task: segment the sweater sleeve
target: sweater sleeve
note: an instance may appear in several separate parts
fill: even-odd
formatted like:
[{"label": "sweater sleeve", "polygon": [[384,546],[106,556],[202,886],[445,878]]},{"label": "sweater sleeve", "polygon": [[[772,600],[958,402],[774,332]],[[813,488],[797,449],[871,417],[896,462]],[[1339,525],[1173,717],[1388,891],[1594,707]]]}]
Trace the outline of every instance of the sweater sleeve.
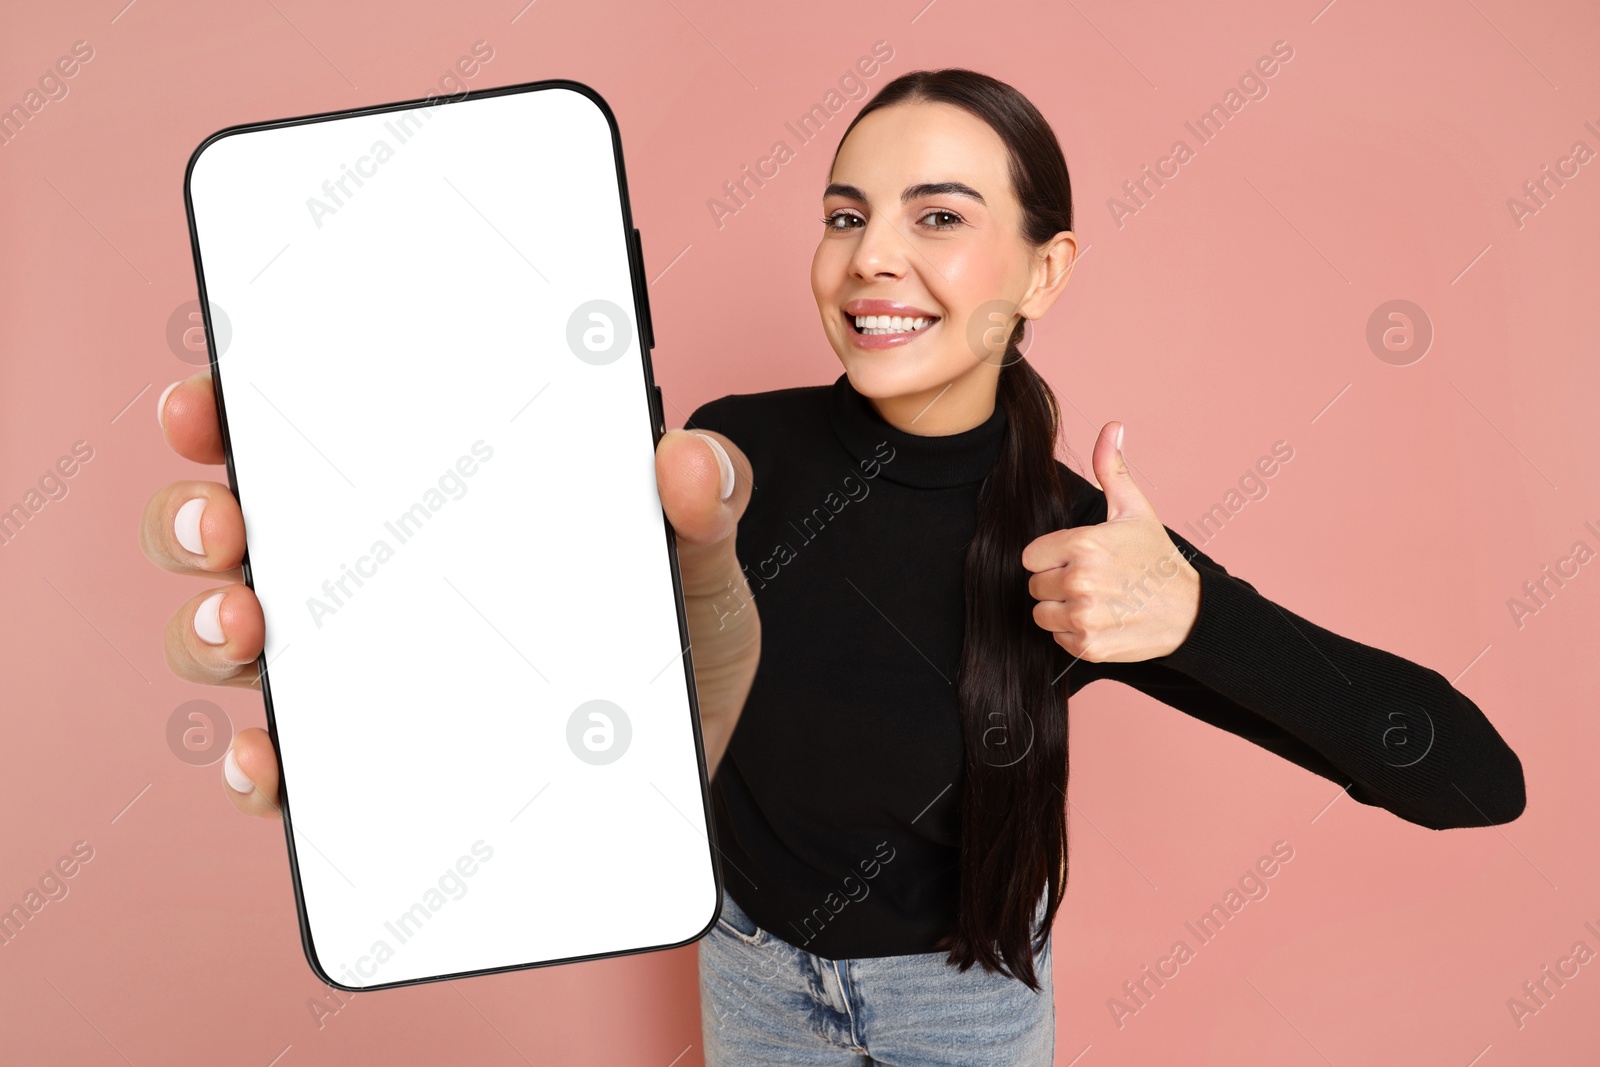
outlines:
[{"label": "sweater sleeve", "polygon": [[[1134,663],[1076,663],[1072,671],[1088,667],[1074,689],[1101,677],[1118,680],[1190,715],[1242,737],[1343,786],[1358,802],[1383,808],[1412,823],[1432,829],[1496,825],[1516,819],[1526,807],[1522,763],[1477,706],[1436,671],[1330,631],[1276,604],[1168,527],[1168,535],[1201,577],[1200,605],[1195,624],[1182,645],[1168,655]],[[1089,497],[1072,508],[1092,522],[1105,521],[1104,493],[1074,473],[1070,491]]]}]

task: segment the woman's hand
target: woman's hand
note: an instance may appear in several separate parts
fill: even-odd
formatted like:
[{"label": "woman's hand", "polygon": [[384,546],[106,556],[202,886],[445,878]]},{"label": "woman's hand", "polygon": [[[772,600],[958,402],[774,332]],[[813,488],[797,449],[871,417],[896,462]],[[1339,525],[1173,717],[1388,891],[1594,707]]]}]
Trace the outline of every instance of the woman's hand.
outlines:
[{"label": "woman's hand", "polygon": [[[691,432],[669,431],[657,446],[656,464],[660,498],[677,540],[708,767],[714,773],[753,681],[760,648],[759,620],[734,552],[737,523],[751,497],[751,467],[743,452],[723,435],[705,432],[722,445],[732,466],[732,492],[722,501],[723,470],[715,451]],[[167,571],[220,583],[184,601],[165,626],[165,651],[169,668],[179,677],[201,684],[260,689],[257,662],[264,644],[265,626],[260,602],[243,580],[241,565],[246,545],[242,512],[226,483],[183,479],[160,488],[147,500],[140,527],[140,543],[148,558]],[[160,398],[158,415],[168,444],[179,454],[197,463],[222,464],[225,459],[209,369],[170,387]],[[252,727],[236,734],[224,762],[225,791],[239,810],[257,816],[278,817],[278,769],[268,732]]]},{"label": "woman's hand", "polygon": [[1108,502],[1105,523],[1053,531],[1034,540],[1023,550],[1022,563],[1032,573],[1027,590],[1038,602],[1033,609],[1033,619],[1073,656],[1093,662],[1135,662],[1171,654],[1187,639],[1199,612],[1200,576],[1174,544],[1154,509],[1130,476],[1120,450],[1121,423],[1105,424],[1092,451],[1093,469]]}]

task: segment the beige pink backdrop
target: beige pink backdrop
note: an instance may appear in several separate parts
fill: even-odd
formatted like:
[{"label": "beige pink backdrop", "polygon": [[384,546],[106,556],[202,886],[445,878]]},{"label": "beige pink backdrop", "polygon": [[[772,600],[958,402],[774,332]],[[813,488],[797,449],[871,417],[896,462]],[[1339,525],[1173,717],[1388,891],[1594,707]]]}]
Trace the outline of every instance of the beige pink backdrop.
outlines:
[{"label": "beige pink backdrop", "polygon": [[[909,69],[965,65],[1011,81],[1053,122],[1071,167],[1085,255],[1065,296],[1034,334],[1030,356],[1063,398],[1070,459],[1081,472],[1102,423],[1126,420],[1128,459],[1165,522],[1177,530],[1222,502],[1280,439],[1294,455],[1204,548],[1268,596],[1325,626],[1436,668],[1480,705],[1525,763],[1528,811],[1506,827],[1433,832],[1353,802],[1330,783],[1123,687],[1097,686],[1072,703],[1071,888],[1055,934],[1058,1065],[1589,1064],[1600,1058],[1600,965],[1589,961],[1540,1007],[1523,989],[1584,945],[1600,952],[1595,634],[1600,623],[1600,503],[1595,245],[1600,233],[1600,17],[1589,3],[1504,1],[1181,4],[908,2],[765,5],[684,0],[322,4],[291,0],[10,4],[0,42],[0,107],[24,106],[0,143],[0,328],[4,341],[0,506],[45,502],[0,548],[5,735],[0,747],[0,908],[23,903],[65,856],[73,877],[0,948],[0,1061],[88,1064],[614,1064],[691,1067],[702,1062],[694,948],[355,996],[340,1008],[302,958],[281,825],[238,816],[220,786],[224,733],[186,762],[166,731],[176,708],[213,700],[237,729],[265,723],[260,695],[181,683],[165,667],[161,631],[177,604],[203,587],[149,565],[135,539],[142,503],[166,480],[226,475],[176,458],[157,432],[155,397],[205,359],[182,330],[196,288],[181,190],[189,154],[212,131],[238,123],[423,97],[480,41],[493,53],[465,83],[476,88],[564,76],[595,86],[617,112],[645,252],[670,426],[709,397],[833,380],[840,368],[820,330],[807,279],[828,158],[866,94]],[[1294,850],[1269,887],[1136,1013],[1110,1007],[1203,913],[1280,840]],[[1210,142],[1187,129],[1277,45],[1293,56],[1234,97],[1242,106]],[[741,204],[724,189],[782,140],[793,155]],[[1395,300],[1409,301],[1414,338],[1368,339]],[[808,144],[785,124],[828,102],[845,105]],[[1170,175],[1151,197],[1126,195],[1147,165]],[[842,82],[875,47],[888,56],[869,78]],[[380,768],[358,768],[379,802],[392,783]],[[1183,164],[1159,163],[1181,138],[1192,151]],[[1542,606],[1523,586],[1546,580]]]}]

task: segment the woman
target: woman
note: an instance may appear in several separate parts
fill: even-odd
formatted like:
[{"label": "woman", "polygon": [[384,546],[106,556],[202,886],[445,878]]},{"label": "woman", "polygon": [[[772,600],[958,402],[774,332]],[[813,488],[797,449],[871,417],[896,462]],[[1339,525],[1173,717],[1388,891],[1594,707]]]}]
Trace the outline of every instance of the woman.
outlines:
[{"label": "woman", "polygon": [[1066,697],[1097,678],[1115,678],[1340,782],[1357,798],[1433,828],[1509,821],[1524,807],[1521,764],[1478,710],[1437,673],[1291,617],[1163,525],[1122,463],[1120,423],[1103,427],[1091,461],[1103,493],[1054,458],[1059,419],[1051,390],[1017,351],[1026,320],[1041,318],[1064,289],[1076,251],[1067,168],[1048,124],[1014,88],[970,71],[911,72],[885,85],[845,131],[831,168],[811,280],[824,332],[845,369],[834,384],[720,398],[699,408],[686,423],[738,441],[757,487],[738,525],[737,552],[764,626],[760,667],[712,789],[727,892],[722,921],[699,945],[707,1064],[1050,1064],[1054,1047],[1049,935],[1065,884]]},{"label": "woman", "polygon": [[[723,397],[704,405],[657,445],[657,485],[677,539],[726,890],[721,919],[698,944],[707,1064],[1050,1064],[1054,1038],[1050,932],[1066,883],[1067,697],[1100,677],[1120,681],[1346,786],[1354,798],[1434,829],[1514,820],[1525,804],[1521,764],[1476,706],[1434,671],[1330,632],[1272,603],[1161,523],[1122,462],[1120,423],[1104,426],[1092,452],[1100,490],[1056,459],[1056,397],[1018,351],[1026,321],[1043,316],[1065,287],[1076,252],[1067,168],[1048,124],[1014,88],[969,70],[913,72],[886,84],[848,127],[834,158],[811,280],[826,334],[845,370],[833,384]],[[146,553],[168,571],[235,582],[192,598],[171,618],[166,645],[173,671],[196,682],[254,687],[264,628],[258,601],[238,580],[245,539],[237,503],[221,483],[177,482],[151,496],[141,533]],[[158,406],[167,440],[190,460],[223,462],[210,379],[203,373],[164,392]],[[247,814],[277,815],[276,762],[265,730],[236,736],[223,768],[229,798]]]}]

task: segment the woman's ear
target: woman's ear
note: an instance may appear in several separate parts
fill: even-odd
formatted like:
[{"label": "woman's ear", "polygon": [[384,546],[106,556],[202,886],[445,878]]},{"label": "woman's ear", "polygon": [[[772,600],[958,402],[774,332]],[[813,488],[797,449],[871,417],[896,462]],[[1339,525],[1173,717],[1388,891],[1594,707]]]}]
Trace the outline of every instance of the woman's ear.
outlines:
[{"label": "woman's ear", "polygon": [[1035,254],[1034,278],[1033,285],[1019,306],[1019,311],[1025,318],[1036,320],[1042,317],[1060,296],[1070,277],[1078,255],[1076,237],[1072,231],[1060,231]]}]

